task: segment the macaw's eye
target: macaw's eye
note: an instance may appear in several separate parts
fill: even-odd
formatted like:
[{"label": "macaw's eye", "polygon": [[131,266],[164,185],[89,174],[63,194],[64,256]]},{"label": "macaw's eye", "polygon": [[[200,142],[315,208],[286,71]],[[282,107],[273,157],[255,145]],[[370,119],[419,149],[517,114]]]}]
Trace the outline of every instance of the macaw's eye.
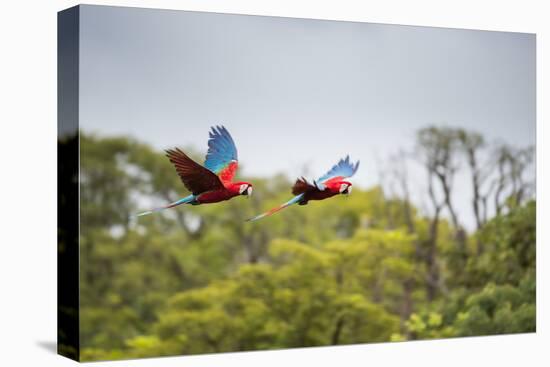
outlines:
[{"label": "macaw's eye", "polygon": [[253,191],[253,190],[252,186],[248,186],[247,193],[248,196],[251,196]]},{"label": "macaw's eye", "polygon": [[239,194],[242,194],[247,190],[248,186],[247,184],[241,184],[239,190]]}]

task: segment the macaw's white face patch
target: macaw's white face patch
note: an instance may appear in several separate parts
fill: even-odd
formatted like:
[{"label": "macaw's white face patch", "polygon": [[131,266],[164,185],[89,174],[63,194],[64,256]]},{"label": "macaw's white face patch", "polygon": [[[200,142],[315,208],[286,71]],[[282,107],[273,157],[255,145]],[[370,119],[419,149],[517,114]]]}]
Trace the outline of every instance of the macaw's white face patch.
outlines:
[{"label": "macaw's white face patch", "polygon": [[241,184],[239,190],[239,194],[243,194],[245,191],[246,189],[247,191],[248,185],[246,184]]},{"label": "macaw's white face patch", "polygon": [[340,187],[339,192],[341,193],[345,193],[345,192],[348,187],[348,185],[346,184],[341,184]]}]

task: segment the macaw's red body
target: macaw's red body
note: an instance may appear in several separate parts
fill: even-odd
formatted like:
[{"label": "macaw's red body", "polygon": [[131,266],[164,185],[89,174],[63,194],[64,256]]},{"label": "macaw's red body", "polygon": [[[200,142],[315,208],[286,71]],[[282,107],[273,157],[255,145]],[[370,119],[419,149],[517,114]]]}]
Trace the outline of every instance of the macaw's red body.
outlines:
[{"label": "macaw's red body", "polygon": [[359,162],[352,164],[348,156],[344,159],[342,159],[323,176],[311,184],[303,177],[296,181],[292,188],[292,194],[296,196],[287,202],[264,213],[250,219],[248,221],[254,221],[271,215],[294,204],[303,205],[307,205],[310,200],[323,200],[340,194],[349,195],[352,189],[352,184],[344,179],[354,175],[358,168]]},{"label": "macaw's red body", "polygon": [[167,156],[174,166],[184,185],[192,194],[166,206],[141,213],[136,216],[148,215],[154,212],[184,204],[198,205],[221,202],[240,195],[252,195],[252,185],[247,182],[232,182],[238,167],[237,150],[232,138],[227,130],[222,126],[213,128],[209,135],[208,150],[204,166],[197,163],[178,148],[166,150]]},{"label": "macaw's red body", "polygon": [[228,183],[222,188],[215,190],[209,191],[199,194],[191,204],[202,204],[215,203],[228,200],[232,198],[243,194],[241,192],[241,187],[248,184],[245,182],[236,182],[234,183]]},{"label": "macaw's red body", "polygon": [[[295,195],[303,194],[301,198],[298,202],[299,205],[306,205],[311,200],[322,200],[341,194],[347,194],[351,189],[352,183],[343,180],[343,177],[336,177],[324,183],[324,190],[320,190],[318,186],[310,184],[303,178],[297,180],[292,189],[292,193]],[[346,192],[342,192],[341,189],[342,185],[347,185]]]}]

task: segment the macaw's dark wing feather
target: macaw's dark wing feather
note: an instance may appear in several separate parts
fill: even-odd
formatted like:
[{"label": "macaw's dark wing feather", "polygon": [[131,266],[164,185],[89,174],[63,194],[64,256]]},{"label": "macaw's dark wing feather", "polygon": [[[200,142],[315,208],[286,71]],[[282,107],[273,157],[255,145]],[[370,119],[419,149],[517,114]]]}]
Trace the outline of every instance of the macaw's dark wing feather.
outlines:
[{"label": "macaw's dark wing feather", "polygon": [[223,189],[224,186],[217,175],[208,169],[195,162],[182,151],[177,148],[172,150],[166,150],[166,155],[173,164],[185,187],[195,195],[208,191]]},{"label": "macaw's dark wing feather", "polygon": [[238,159],[236,146],[228,130],[223,126],[217,126],[212,128],[209,134],[208,149],[204,165],[206,168],[218,175],[223,183],[231,182],[238,167]]},{"label": "macaw's dark wing feather", "polygon": [[295,195],[299,195],[304,193],[313,191],[318,190],[318,188],[311,184],[303,177],[298,179],[297,179],[295,183],[292,188],[292,194]]}]

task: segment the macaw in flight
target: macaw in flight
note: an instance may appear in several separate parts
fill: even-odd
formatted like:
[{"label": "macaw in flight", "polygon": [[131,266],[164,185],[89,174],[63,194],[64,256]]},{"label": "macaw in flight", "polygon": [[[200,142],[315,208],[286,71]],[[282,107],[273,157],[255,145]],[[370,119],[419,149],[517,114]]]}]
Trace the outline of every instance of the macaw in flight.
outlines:
[{"label": "macaw in flight", "polygon": [[254,221],[271,215],[294,204],[303,205],[307,205],[310,200],[323,200],[339,194],[349,195],[352,190],[352,184],[344,179],[354,175],[359,166],[359,160],[355,164],[350,161],[349,155],[342,159],[335,165],[324,175],[311,184],[303,177],[296,180],[292,188],[292,194],[296,196],[287,202],[264,213],[249,219],[246,221]]},{"label": "macaw in flight", "polygon": [[251,196],[253,189],[252,184],[247,182],[232,182],[238,167],[237,149],[233,140],[227,129],[222,126],[211,127],[209,135],[208,150],[205,161],[203,166],[194,161],[178,148],[166,150],[166,155],[174,166],[184,185],[192,194],[165,206],[140,213],[136,215],[137,217],[146,215],[183,204],[199,205],[224,201],[240,195]]}]

